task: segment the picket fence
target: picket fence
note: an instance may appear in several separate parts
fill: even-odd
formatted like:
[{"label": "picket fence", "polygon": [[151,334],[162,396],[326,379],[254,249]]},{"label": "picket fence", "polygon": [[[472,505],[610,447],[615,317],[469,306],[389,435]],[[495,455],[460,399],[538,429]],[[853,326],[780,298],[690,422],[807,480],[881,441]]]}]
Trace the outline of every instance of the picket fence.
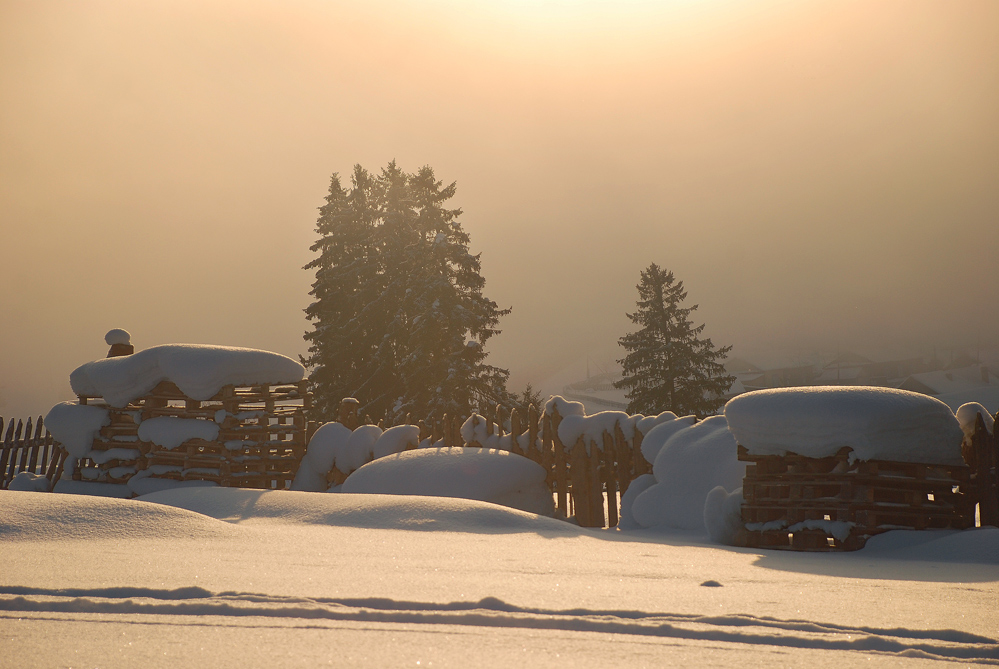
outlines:
[{"label": "picket fence", "polygon": [[[44,419],[39,416],[35,422],[30,417],[26,422],[12,419],[8,422],[0,453],[0,470],[2,474],[0,481],[0,489],[7,489],[15,476],[23,471],[46,477],[50,483],[50,488],[61,475],[67,452],[57,444],[50,433],[44,429]],[[0,434],[4,434],[4,419],[0,416]]]}]

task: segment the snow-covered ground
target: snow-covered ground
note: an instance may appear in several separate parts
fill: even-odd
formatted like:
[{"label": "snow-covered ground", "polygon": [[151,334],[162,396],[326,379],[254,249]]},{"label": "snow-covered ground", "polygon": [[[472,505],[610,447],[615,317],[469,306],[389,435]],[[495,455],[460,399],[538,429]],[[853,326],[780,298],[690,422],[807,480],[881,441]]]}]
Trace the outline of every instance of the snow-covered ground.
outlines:
[{"label": "snow-covered ground", "polygon": [[135,500],[10,491],[0,491],[0,666],[26,667],[99,667],[567,666],[916,666],[944,661],[999,664],[999,530],[990,528],[961,532],[893,532],[873,538],[863,550],[849,554],[807,554],[719,547],[699,533],[581,529],[567,523],[477,501],[444,498],[200,488],[166,491]]}]

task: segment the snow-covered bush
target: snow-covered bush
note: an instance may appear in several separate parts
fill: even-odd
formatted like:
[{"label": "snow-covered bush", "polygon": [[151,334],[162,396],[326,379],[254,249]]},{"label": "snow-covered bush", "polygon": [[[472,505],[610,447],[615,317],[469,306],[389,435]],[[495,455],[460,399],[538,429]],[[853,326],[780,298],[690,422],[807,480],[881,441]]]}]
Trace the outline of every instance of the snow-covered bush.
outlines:
[{"label": "snow-covered bush", "polygon": [[350,475],[341,487],[340,492],[451,497],[485,501],[529,512],[550,516],[555,512],[552,496],[545,482],[546,473],[543,467],[524,457],[505,451],[474,447],[432,448],[406,451],[369,462]]}]

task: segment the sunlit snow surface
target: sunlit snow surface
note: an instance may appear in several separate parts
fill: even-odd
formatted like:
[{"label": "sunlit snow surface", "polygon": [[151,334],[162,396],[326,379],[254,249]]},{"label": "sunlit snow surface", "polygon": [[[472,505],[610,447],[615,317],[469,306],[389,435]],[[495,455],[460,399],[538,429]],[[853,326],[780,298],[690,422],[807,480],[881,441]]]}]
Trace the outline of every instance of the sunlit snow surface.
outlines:
[{"label": "sunlit snow surface", "polygon": [[953,659],[961,663],[999,663],[999,530],[891,533],[872,538],[864,550],[849,554],[802,554],[717,547],[695,533],[595,531],[481,502],[444,498],[279,492],[208,488],[159,492],[140,501],[26,492],[0,491],[0,636],[5,666],[181,667],[444,666],[462,667],[577,666],[915,666]]}]

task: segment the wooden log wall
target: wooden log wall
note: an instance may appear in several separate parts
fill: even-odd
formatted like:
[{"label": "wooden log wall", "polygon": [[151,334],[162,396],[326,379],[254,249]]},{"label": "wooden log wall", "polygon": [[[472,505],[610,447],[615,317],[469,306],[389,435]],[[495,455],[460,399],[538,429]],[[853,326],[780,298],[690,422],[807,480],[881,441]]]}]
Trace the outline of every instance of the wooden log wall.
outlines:
[{"label": "wooden log wall", "polygon": [[5,426],[4,419],[0,416],[0,435],[4,435],[0,453],[0,489],[7,489],[15,476],[23,471],[46,477],[50,483],[50,489],[61,475],[66,453],[44,427],[43,418],[39,416],[35,422],[29,418],[27,422],[10,420]]},{"label": "wooden log wall", "polygon": [[[742,518],[747,530],[744,541],[746,546],[816,551],[861,549],[869,537],[891,529],[964,529],[975,525],[976,488],[970,467],[886,461],[849,461],[850,449],[845,448],[832,457],[811,458],[790,453],[784,456],[751,454],[740,445],[738,459],[749,462],[743,484]],[[849,523],[850,531],[846,538],[834,536],[830,523]]]},{"label": "wooden log wall", "polygon": [[[122,484],[144,469],[152,472],[149,477],[184,481],[193,480],[211,481],[223,486],[268,489],[289,488],[305,453],[307,442],[315,426],[307,423],[305,417],[311,398],[305,381],[289,384],[223,387],[213,398],[202,401],[189,398],[173,383],[164,380],[146,395],[121,408],[106,406],[99,397],[79,396],[80,403],[104,406],[110,413],[110,424],[102,428],[92,444],[92,451],[108,455],[97,460],[81,459],[73,474],[73,479]],[[140,422],[158,417],[198,419],[219,425],[218,437],[213,440],[189,439],[177,448],[170,449],[138,439]]]}]

